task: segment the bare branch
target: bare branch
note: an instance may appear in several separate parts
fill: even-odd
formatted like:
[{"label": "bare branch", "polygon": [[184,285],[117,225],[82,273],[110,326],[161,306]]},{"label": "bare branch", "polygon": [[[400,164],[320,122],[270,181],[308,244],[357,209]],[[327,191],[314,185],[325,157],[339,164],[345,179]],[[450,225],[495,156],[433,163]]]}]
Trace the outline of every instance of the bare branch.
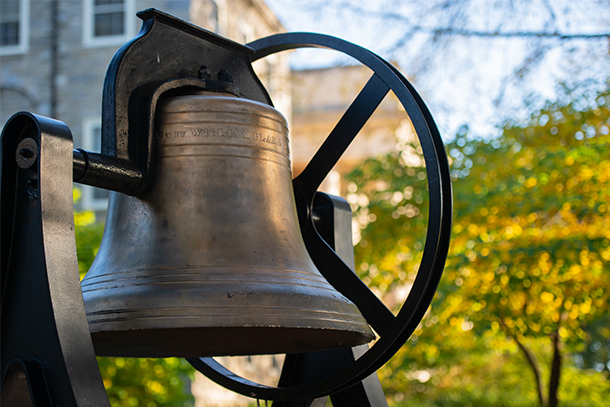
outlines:
[{"label": "bare branch", "polygon": [[556,32],[532,31],[493,32],[462,29],[458,29],[450,27],[444,28],[434,28],[418,27],[417,30],[430,32],[435,34],[442,33],[442,35],[462,36],[488,38],[547,38],[564,40],[577,39],[593,39],[610,38],[610,33],[593,33],[589,34],[581,33],[572,33],[572,34]]},{"label": "bare branch", "polygon": [[[568,33],[555,30],[551,31],[545,30],[521,30],[512,31],[490,30],[476,30],[461,28],[457,28],[451,25],[445,26],[427,26],[414,23],[407,15],[395,12],[371,10],[348,2],[342,2],[337,5],[340,9],[349,10],[354,13],[360,15],[378,19],[386,22],[390,20],[399,21],[408,26],[411,32],[419,32],[428,33],[436,36],[440,35],[485,38],[543,38],[563,40],[588,39],[597,39],[610,38],[610,32],[588,33]],[[460,21],[464,21],[465,16],[468,12],[465,9],[465,2],[447,1],[439,4],[431,10],[440,8],[445,10],[451,8],[449,18],[451,22]],[[545,7],[548,11],[551,17],[547,25],[555,25],[556,19],[555,13],[548,1],[544,0]]]}]

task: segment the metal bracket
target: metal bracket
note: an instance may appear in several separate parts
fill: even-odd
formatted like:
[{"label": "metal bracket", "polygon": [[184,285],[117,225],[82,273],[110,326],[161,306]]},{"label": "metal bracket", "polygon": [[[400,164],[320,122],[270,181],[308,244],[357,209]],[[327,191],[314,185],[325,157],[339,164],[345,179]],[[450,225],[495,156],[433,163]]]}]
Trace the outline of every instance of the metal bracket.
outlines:
[{"label": "metal bracket", "polygon": [[[76,150],[74,154],[76,163],[74,181],[121,192],[130,195],[140,195],[149,186],[153,163],[151,155],[154,129],[154,114],[157,100],[160,96],[158,89],[168,82],[178,80],[186,80],[189,86],[198,81],[200,67],[205,64],[211,72],[229,71],[242,97],[271,105],[271,99],[251,67],[252,49],[155,9],[147,9],[137,14],[144,21],[139,34],[120,48],[114,56],[108,68],[104,83],[102,109],[102,150],[100,154]],[[173,89],[180,82],[174,82],[173,86],[165,86],[165,90]]]},{"label": "metal bracket", "polygon": [[[342,197],[334,196],[319,192],[315,194],[312,215],[316,229],[320,235],[343,261],[351,268],[355,269],[352,233],[352,212],[348,203]],[[367,344],[356,347],[329,351],[286,355],[286,359],[278,386],[283,387],[304,384],[332,373],[339,367],[349,365],[369,349]],[[365,379],[349,388],[330,395],[333,407],[387,407],[387,402],[380,382],[375,371]],[[274,402],[272,407],[312,407],[318,404],[324,407],[326,396],[318,399],[287,402]]]},{"label": "metal bracket", "polygon": [[61,122],[27,113],[18,113],[9,120],[2,133],[2,159],[0,200],[2,208],[1,219],[1,276],[2,290],[0,311],[1,317],[1,404],[15,406],[103,406],[110,406],[97,364],[86,318],[79,277],[74,230],[72,194],[72,137],[69,129]]}]

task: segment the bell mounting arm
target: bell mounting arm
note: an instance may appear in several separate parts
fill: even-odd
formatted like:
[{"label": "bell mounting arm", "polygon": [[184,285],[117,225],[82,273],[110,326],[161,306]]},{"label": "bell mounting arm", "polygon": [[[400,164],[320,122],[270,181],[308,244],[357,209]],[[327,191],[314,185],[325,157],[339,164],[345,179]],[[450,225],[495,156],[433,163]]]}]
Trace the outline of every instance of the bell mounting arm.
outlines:
[{"label": "bell mounting arm", "polygon": [[74,181],[138,196],[149,186],[152,164],[151,149],[154,131],[154,114],[157,102],[162,93],[182,88],[206,89],[210,82],[199,73],[201,66],[206,65],[212,75],[224,70],[229,72],[243,97],[271,105],[271,101],[266,91],[253,71],[250,63],[254,50],[155,9],[147,9],[137,14],[144,21],[138,35],[123,46],[114,56],[108,68],[103,89],[101,154],[89,152],[80,149],[74,151]]}]

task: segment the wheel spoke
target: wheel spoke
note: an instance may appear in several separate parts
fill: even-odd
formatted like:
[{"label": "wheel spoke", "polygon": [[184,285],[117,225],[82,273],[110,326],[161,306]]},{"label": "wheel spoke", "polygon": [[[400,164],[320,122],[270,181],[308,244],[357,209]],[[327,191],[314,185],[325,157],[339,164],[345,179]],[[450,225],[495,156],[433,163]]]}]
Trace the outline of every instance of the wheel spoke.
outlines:
[{"label": "wheel spoke", "polygon": [[380,337],[392,323],[395,319],[394,315],[383,303],[341,259],[336,254],[312,227],[304,236],[305,243],[311,257],[318,269],[331,285],[356,305],[367,321]]},{"label": "wheel spoke", "polygon": [[327,175],[331,170],[390,90],[386,83],[375,73],[344,114],[320,148],[303,171],[297,178],[307,194],[312,196]]}]

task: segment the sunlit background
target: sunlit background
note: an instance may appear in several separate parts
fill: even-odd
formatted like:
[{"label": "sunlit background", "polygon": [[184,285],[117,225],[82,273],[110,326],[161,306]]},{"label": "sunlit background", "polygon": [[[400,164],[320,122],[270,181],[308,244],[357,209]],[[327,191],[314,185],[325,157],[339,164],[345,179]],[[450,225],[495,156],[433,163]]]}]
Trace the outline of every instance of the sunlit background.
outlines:
[{"label": "sunlit background", "polygon": [[[468,0],[399,1],[189,0],[1,0],[0,7],[0,116],[3,123],[17,110],[29,110],[65,121],[73,131],[76,146],[99,151],[101,91],[106,65],[119,46],[137,33],[140,22],[134,16],[136,10],[154,6],[242,43],[282,31],[311,31],[334,35],[363,46],[393,63],[414,85],[431,110],[445,142],[452,175],[455,207],[452,240],[446,269],[433,304],[413,336],[378,373],[390,406],[610,406],[610,81],[610,5],[608,1],[522,0],[503,2]],[[346,197],[354,213],[353,230],[357,274],[395,312],[409,293],[424,248],[428,208],[427,177],[420,144],[402,107],[389,95],[323,185],[326,191]],[[254,66],[277,106],[290,122],[294,174],[300,172],[372,73],[348,57],[327,51],[305,49],[259,62]],[[256,406],[256,401],[227,394],[200,376],[182,359],[99,358],[99,365],[112,406]],[[84,275],[96,255],[103,229],[108,192],[75,185],[76,229],[80,271]],[[273,382],[281,372],[281,357],[225,359],[227,365],[254,379]]]}]

